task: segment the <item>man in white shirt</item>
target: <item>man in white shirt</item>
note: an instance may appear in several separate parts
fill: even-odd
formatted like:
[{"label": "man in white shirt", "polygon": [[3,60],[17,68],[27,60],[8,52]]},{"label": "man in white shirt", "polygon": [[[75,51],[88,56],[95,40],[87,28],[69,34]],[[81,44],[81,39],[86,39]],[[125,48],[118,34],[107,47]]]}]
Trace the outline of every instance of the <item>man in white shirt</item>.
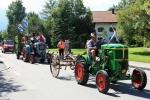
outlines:
[{"label": "man in white shirt", "polygon": [[94,32],[92,33],[91,34],[91,41],[90,39],[87,43],[87,51],[89,52],[87,52],[89,56],[91,54],[92,55],[92,59],[95,64],[96,60],[96,50],[98,49],[97,46],[98,41],[97,41],[96,37],[96,33]]}]

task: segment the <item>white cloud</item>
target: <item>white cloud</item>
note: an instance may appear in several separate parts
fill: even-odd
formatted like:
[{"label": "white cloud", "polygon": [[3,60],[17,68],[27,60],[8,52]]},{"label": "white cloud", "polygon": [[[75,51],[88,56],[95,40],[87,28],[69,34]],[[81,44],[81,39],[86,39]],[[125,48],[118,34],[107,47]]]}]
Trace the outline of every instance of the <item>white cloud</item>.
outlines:
[{"label": "white cloud", "polygon": [[23,0],[24,3],[23,4],[26,8],[27,13],[28,12],[33,11],[37,13],[41,11],[43,8],[42,6],[46,4],[45,3],[44,0]]},{"label": "white cloud", "polygon": [[120,0],[83,0],[84,4],[86,7],[90,7],[92,11],[105,11],[109,9],[109,7],[112,7],[114,3],[116,6]]},{"label": "white cloud", "polygon": [[[44,0],[22,0],[23,4],[23,5],[26,9],[26,13],[27,12],[33,11],[37,13],[42,10],[42,5],[46,4],[45,3]],[[4,1],[0,3],[0,9],[6,9],[7,10],[9,5],[14,1],[17,1],[15,0],[4,0]]]},{"label": "white cloud", "polygon": [[[92,11],[103,11],[108,10],[108,8],[113,6],[114,3],[115,5],[118,4],[119,1],[122,1],[120,0],[83,0],[83,2],[86,7],[90,7]],[[27,12],[33,11],[37,13],[41,11],[43,9],[43,5],[45,5],[45,2],[43,2],[47,0],[21,0],[23,1],[23,5],[26,9],[26,13]],[[8,5],[11,5],[9,4],[13,2],[11,1],[17,1],[15,0],[5,0],[1,1],[0,5],[0,9],[8,9]]]},{"label": "white cloud", "polygon": [[17,0],[4,0],[0,2],[0,8],[3,9],[8,9],[8,5],[12,2]]}]

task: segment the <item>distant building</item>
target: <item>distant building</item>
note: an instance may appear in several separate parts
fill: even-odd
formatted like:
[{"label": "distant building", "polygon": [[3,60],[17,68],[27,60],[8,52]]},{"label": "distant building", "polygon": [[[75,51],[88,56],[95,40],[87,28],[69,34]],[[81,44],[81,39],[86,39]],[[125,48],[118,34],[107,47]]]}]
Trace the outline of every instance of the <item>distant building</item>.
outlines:
[{"label": "distant building", "polygon": [[104,28],[105,29],[107,33],[107,36],[105,37],[105,41],[108,41],[109,39],[112,35],[114,33],[111,27],[111,24],[113,26],[116,31],[117,20],[116,19],[116,15],[113,8],[112,11],[92,11],[93,17],[93,21],[95,29],[96,32],[99,37],[100,33],[101,35]]}]

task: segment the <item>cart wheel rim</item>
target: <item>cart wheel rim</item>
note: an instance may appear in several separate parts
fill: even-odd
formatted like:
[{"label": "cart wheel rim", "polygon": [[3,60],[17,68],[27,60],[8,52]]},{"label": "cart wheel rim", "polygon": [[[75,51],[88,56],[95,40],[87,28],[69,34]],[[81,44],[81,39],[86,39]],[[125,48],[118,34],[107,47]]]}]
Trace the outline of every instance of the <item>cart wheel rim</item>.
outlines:
[{"label": "cart wheel rim", "polygon": [[27,50],[23,49],[23,58],[26,58],[26,51]]},{"label": "cart wheel rim", "polygon": [[78,80],[81,80],[83,76],[83,69],[81,64],[80,63],[76,64],[76,66],[75,75]]},{"label": "cart wheel rim", "polygon": [[136,71],[133,73],[134,80],[133,78],[133,84],[135,87],[139,87],[142,83],[141,76],[140,72]]},{"label": "cart wheel rim", "polygon": [[33,55],[30,55],[30,63],[34,62],[33,61]]},{"label": "cart wheel rim", "polygon": [[103,75],[102,74],[98,74],[96,78],[96,82],[97,86],[100,90],[103,90],[105,87],[105,80]]}]

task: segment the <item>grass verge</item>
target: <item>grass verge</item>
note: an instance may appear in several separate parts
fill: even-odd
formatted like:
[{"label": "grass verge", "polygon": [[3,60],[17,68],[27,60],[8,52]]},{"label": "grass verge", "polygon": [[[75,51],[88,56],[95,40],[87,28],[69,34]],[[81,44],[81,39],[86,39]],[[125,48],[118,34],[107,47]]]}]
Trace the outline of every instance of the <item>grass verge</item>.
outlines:
[{"label": "grass verge", "polygon": [[131,61],[144,62],[150,63],[150,52],[149,51],[145,51],[143,47],[139,47],[135,48],[129,48],[129,60]]}]

